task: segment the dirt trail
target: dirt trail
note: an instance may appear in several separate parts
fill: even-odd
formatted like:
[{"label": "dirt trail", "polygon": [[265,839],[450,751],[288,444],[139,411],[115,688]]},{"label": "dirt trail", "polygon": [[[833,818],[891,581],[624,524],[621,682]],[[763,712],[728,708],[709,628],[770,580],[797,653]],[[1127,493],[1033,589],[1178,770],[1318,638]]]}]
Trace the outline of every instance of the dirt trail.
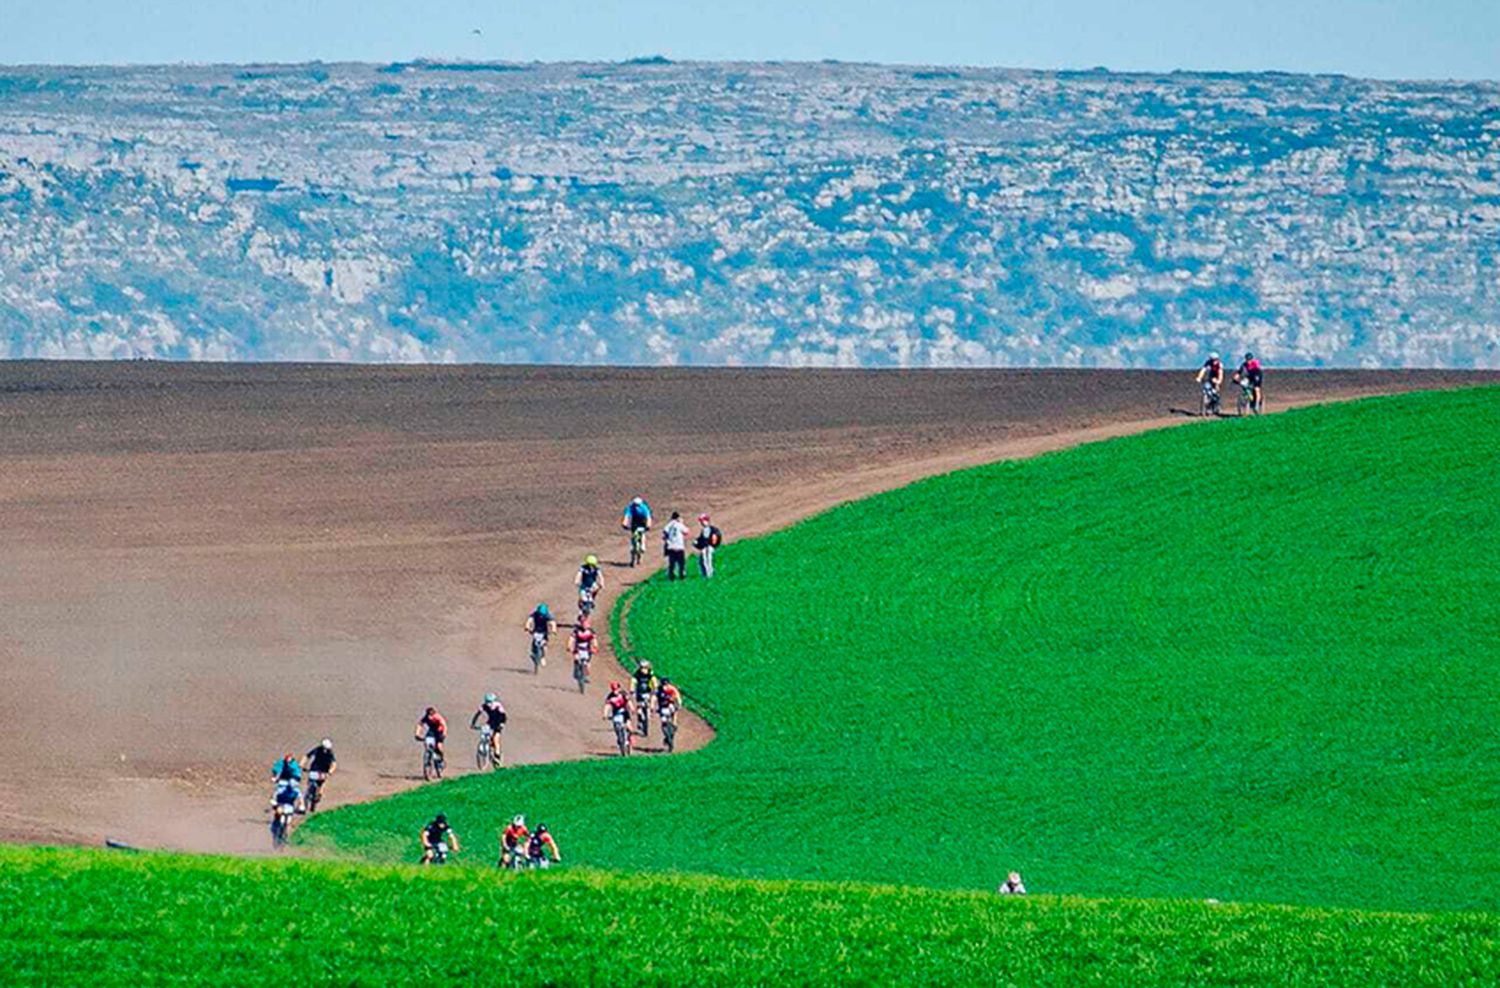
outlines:
[{"label": "dirt trail", "polygon": [[[1068,372],[916,373],[0,364],[0,519],[7,545],[0,562],[0,756],[11,769],[0,785],[0,839],[94,842],[111,837],[143,845],[246,853],[265,850],[265,774],[273,757],[332,734],[342,761],[329,802],[381,795],[414,784],[420,751],[409,735],[420,708],[435,702],[455,725],[452,766],[470,771],[473,736],[461,728],[484,690],[497,689],[514,716],[505,743],[512,764],[608,755],[611,745],[598,691],[577,695],[559,641],[542,676],[532,676],[521,622],[539,598],[570,615],[572,574],[585,551],[612,562],[624,556],[625,536],[612,522],[631,494],[644,493],[659,511],[711,509],[735,540],[766,531],[830,506],[931,474],[1188,420],[1161,415],[1187,392],[1180,375]],[[1497,379],[1497,375],[1335,373],[1279,376],[1278,404]],[[609,565],[605,608],[633,574]],[[680,735],[684,747],[707,742],[707,728],[690,723]]]}]

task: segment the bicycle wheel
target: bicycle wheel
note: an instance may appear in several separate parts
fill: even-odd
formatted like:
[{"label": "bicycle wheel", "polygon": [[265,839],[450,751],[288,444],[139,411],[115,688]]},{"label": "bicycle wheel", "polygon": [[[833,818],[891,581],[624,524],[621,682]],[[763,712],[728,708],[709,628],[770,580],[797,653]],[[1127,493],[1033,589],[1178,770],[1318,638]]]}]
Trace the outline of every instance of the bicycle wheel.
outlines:
[{"label": "bicycle wheel", "polygon": [[432,748],[427,748],[424,752],[422,770],[424,780],[431,781],[436,777],[435,758]]},{"label": "bicycle wheel", "polygon": [[489,742],[487,737],[481,732],[476,748],[475,758],[477,768],[481,770],[486,768],[490,759]]}]

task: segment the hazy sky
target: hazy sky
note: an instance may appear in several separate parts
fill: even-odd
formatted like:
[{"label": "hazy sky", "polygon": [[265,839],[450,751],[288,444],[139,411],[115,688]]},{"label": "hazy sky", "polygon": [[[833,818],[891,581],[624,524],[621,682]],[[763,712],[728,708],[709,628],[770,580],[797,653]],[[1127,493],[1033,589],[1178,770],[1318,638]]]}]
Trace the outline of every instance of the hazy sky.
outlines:
[{"label": "hazy sky", "polygon": [[841,60],[1057,68],[1101,65],[1120,70],[1192,69],[1325,71],[1384,78],[1500,78],[1500,0],[904,0],[285,0],[0,0],[0,63],[112,63],[389,60],[427,56],[517,60],[612,60],[653,53],[701,60]]}]

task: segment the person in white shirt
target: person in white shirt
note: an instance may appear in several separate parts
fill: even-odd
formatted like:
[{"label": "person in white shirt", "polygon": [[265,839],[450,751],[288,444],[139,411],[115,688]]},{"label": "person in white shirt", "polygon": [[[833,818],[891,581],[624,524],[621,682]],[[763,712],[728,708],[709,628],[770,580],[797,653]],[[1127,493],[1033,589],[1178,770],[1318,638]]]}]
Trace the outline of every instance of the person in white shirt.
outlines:
[{"label": "person in white shirt", "polygon": [[999,895],[1026,895],[1026,890],[1019,872],[1011,871],[1005,881],[1001,883],[997,889]]},{"label": "person in white shirt", "polygon": [[663,540],[665,553],[668,563],[667,572],[669,580],[686,579],[687,526],[682,522],[679,512],[673,511],[669,521],[663,530]]}]

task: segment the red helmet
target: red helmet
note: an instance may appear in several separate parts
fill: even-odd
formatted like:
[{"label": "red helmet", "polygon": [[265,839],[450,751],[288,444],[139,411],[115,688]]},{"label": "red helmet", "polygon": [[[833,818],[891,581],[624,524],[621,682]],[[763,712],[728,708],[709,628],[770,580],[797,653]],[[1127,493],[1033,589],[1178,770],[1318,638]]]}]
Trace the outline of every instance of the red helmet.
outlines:
[{"label": "red helmet", "polygon": [[610,690],[613,692],[617,692],[621,690],[621,684],[617,681],[612,681],[609,685]]}]

